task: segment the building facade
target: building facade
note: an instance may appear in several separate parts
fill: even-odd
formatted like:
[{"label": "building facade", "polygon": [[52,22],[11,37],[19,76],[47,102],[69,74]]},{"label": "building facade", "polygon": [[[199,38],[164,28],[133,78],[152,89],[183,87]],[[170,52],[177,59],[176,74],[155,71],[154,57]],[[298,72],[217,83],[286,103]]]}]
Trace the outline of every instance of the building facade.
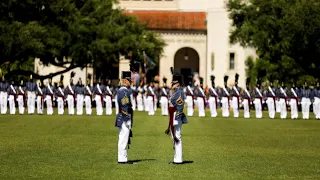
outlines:
[{"label": "building facade", "polygon": [[173,66],[175,72],[181,73],[185,77],[190,74],[197,73],[204,79],[204,86],[211,86],[210,76],[213,75],[216,77],[216,85],[223,86],[223,77],[228,74],[229,78],[228,85],[234,84],[234,76],[237,72],[240,76],[239,81],[239,86],[245,86],[246,70],[245,62],[249,56],[256,57],[255,50],[248,48],[242,48],[239,44],[231,45],[229,42],[229,37],[231,25],[231,21],[228,17],[228,14],[224,0],[120,0],[117,6],[125,10],[125,14],[137,17],[141,23],[145,23],[149,29],[158,33],[165,41],[167,45],[164,49],[164,53],[160,60],[159,69],[160,79],[167,76],[170,82],[171,74],[169,68]]}]

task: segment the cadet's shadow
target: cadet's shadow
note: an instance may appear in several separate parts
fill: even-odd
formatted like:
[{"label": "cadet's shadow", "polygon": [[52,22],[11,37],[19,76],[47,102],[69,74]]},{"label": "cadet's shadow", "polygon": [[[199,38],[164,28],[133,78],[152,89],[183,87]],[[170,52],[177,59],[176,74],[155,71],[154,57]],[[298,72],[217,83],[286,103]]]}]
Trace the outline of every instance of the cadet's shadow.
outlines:
[{"label": "cadet's shadow", "polygon": [[136,160],[128,160],[128,162],[133,163],[135,163],[145,161],[154,161],[157,159],[140,159]]},{"label": "cadet's shadow", "polygon": [[183,164],[191,164],[195,161],[183,161]]}]

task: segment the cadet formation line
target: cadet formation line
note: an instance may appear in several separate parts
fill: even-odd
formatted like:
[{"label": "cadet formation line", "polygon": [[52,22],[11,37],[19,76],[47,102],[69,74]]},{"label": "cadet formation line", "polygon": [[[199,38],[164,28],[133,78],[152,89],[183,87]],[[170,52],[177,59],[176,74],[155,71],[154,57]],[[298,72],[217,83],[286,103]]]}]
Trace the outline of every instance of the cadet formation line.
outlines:
[{"label": "cadet formation line", "polygon": [[[250,118],[250,110],[255,109],[255,118],[262,118],[262,111],[265,106],[268,110],[269,118],[274,119],[276,112],[280,113],[281,119],[286,119],[290,111],[290,119],[298,119],[298,110],[301,106],[303,120],[309,118],[311,104],[316,119],[320,119],[320,93],[319,82],[315,88],[311,88],[305,83],[303,87],[299,88],[292,84],[292,88],[285,87],[284,82],[281,82],[281,86],[275,87],[272,82],[267,86],[262,88],[259,80],[252,89],[249,84],[250,79],[247,79],[245,88],[238,87],[238,82],[239,74],[235,75],[235,84],[232,88],[227,86],[228,76],[224,77],[224,87],[215,87],[215,77],[211,75],[212,88],[204,89],[202,85],[203,79],[200,77],[196,83],[192,83],[192,78],[189,79],[189,84],[183,87],[187,112],[187,116],[194,116],[194,108],[198,107],[198,117],[205,117],[205,109],[210,108],[210,117],[216,117],[218,108],[222,108],[222,116],[227,117],[231,116],[229,111],[232,107],[233,117],[238,118],[240,108],[244,109],[244,118]],[[92,114],[92,106],[95,105],[97,115],[103,115],[104,109],[106,115],[112,115],[113,111],[112,107],[114,102],[116,114],[119,110],[117,101],[115,101],[117,92],[120,87],[109,86],[109,82],[101,82],[101,80],[92,86],[88,82],[85,86],[79,78],[78,84],[73,83],[74,72],[71,76],[70,84],[65,87],[62,85],[63,77],[62,75],[60,83],[53,85],[51,78],[46,86],[36,84],[31,75],[29,81],[25,83],[21,80],[20,84],[13,82],[11,84],[2,76],[0,84],[0,104],[1,114],[6,114],[8,109],[11,115],[16,114],[16,106],[18,109],[18,114],[24,114],[27,107],[27,114],[43,114],[46,106],[46,115],[53,115],[53,107],[56,106],[60,115],[64,114],[65,106],[67,106],[68,114],[73,115]],[[162,115],[168,115],[168,98],[172,93],[167,84],[167,79],[163,78],[164,85],[161,87],[154,86],[155,82],[151,82],[146,84],[140,83],[140,85],[131,85],[130,91],[132,92],[131,98],[132,102],[132,107],[134,111],[147,111],[150,116],[154,115],[158,105],[160,105]],[[90,76],[87,81],[90,82]]]}]

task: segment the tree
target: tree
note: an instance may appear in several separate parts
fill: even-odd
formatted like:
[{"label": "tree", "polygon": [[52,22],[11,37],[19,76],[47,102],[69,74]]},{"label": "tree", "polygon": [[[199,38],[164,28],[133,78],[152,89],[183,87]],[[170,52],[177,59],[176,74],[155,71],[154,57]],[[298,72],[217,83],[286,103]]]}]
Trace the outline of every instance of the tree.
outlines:
[{"label": "tree", "polygon": [[238,43],[244,47],[252,47],[256,49],[259,58],[256,63],[255,69],[258,73],[263,74],[263,78],[267,79],[273,77],[283,81],[290,82],[298,80],[302,82],[305,80],[312,80],[311,76],[319,79],[320,61],[316,59],[320,54],[320,13],[320,2],[316,0],[273,0],[269,1],[259,0],[251,0],[250,3],[245,3],[241,0],[229,0],[227,4],[227,8],[230,14],[229,15],[233,23],[233,28],[230,35],[230,40],[231,44]]},{"label": "tree", "polygon": [[[36,79],[43,79],[64,73],[78,67],[82,68],[90,64],[98,66],[104,63],[118,62],[120,54],[126,54],[131,49],[142,49],[155,56],[160,56],[165,43],[153,33],[146,30],[145,26],[139,23],[137,19],[124,15],[120,9],[113,9],[114,0],[52,0],[46,1],[32,0],[20,2],[12,0],[6,0],[0,4],[0,67],[3,71],[7,71],[7,76],[13,76],[17,74],[29,76],[32,73]],[[61,71],[43,76],[38,75],[33,69],[27,69],[22,66],[11,66],[16,63],[21,64],[29,64],[28,59],[40,58],[40,62],[44,65],[52,65],[65,68]],[[143,35],[147,36],[143,41],[141,37]],[[140,42],[138,47],[136,42]]]}]

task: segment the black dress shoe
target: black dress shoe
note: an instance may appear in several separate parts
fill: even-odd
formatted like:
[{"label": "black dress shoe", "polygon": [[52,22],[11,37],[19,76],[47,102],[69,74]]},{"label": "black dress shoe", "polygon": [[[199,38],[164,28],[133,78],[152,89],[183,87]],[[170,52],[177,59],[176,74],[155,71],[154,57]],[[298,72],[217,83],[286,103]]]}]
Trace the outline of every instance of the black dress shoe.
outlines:
[{"label": "black dress shoe", "polygon": [[169,164],[174,165],[179,165],[183,164],[183,162],[179,163],[174,162],[170,162]]}]

